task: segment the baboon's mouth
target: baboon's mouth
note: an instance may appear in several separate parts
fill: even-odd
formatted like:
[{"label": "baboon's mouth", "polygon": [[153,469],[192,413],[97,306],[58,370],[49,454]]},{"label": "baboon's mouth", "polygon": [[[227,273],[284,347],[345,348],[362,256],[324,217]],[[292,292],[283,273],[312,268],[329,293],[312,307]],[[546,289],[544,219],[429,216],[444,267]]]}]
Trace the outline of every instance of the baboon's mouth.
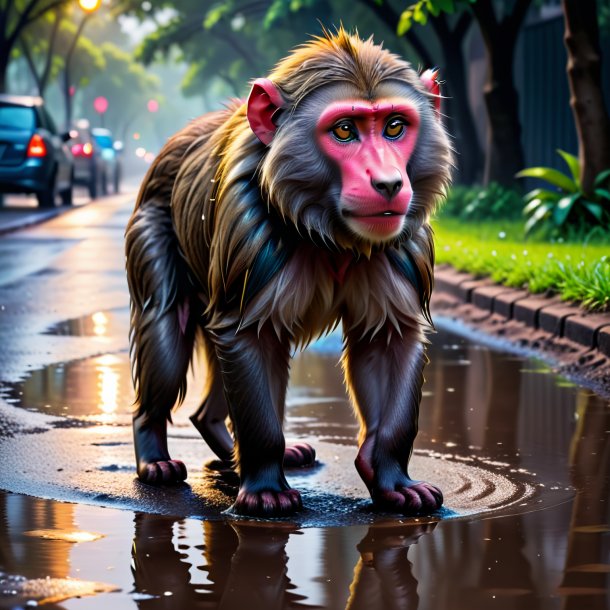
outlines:
[{"label": "baboon's mouth", "polygon": [[404,216],[404,213],[396,211],[390,210],[385,210],[380,212],[372,213],[357,213],[351,210],[343,210],[343,215],[347,217],[358,218],[377,218],[397,216]]}]

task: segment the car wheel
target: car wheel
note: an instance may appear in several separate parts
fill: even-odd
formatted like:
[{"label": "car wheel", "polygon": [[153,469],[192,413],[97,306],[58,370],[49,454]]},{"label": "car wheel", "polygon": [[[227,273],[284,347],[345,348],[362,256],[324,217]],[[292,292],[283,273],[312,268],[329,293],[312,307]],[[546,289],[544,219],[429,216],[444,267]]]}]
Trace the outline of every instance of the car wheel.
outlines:
[{"label": "car wheel", "polygon": [[117,167],[114,173],[114,193],[117,194],[120,192],[120,169]]},{"label": "car wheel", "polygon": [[37,198],[39,207],[44,208],[51,208],[55,206],[55,173],[53,172],[51,179],[49,183],[45,189],[36,193]]},{"label": "car wheel", "polygon": [[103,196],[109,195],[108,194],[108,182],[106,173],[105,172],[102,174],[101,185],[101,191]]},{"label": "car wheel", "polygon": [[91,175],[89,180],[88,185],[89,194],[91,199],[96,199],[98,195],[98,187],[97,172],[93,171],[92,175]]},{"label": "car wheel", "polygon": [[70,206],[73,205],[73,187],[74,179],[72,173],[70,180],[68,188],[61,192],[62,205]]}]

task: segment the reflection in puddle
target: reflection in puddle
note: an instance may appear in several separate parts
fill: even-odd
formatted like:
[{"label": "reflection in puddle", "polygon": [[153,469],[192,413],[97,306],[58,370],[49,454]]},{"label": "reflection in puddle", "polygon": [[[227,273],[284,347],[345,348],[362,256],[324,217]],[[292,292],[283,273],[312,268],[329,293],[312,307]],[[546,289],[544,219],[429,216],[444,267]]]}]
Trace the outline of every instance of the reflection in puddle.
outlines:
[{"label": "reflection in puddle", "polygon": [[[187,609],[204,608],[230,610],[316,608],[360,610],[399,608],[414,610],[486,610],[493,608],[548,610],[605,610],[609,603],[607,540],[590,530],[584,540],[575,540],[574,505],[566,504],[546,510],[498,519],[411,523],[383,522],[370,526],[299,529],[289,524],[267,524],[245,521],[204,521],[51,502],[0,493],[0,585],[0,608],[15,608],[14,602],[50,598],[52,594],[76,595],[115,591],[99,597],[97,608]],[[70,544],[61,539],[23,538],[22,530],[35,524],[43,528],[62,524],[68,531],[102,529],[106,537],[84,544]],[[23,588],[25,582],[35,583],[37,589]],[[590,495],[588,501],[600,502],[602,497]],[[65,608],[80,607],[66,603]]]},{"label": "reflection in puddle", "polygon": [[59,529],[42,529],[38,530],[25,531],[23,535],[37,538],[41,538],[53,540],[62,540],[75,543],[90,542],[97,540],[103,537],[103,535],[91,532],[77,531],[66,531]]},{"label": "reflection in puddle", "polygon": [[[117,587],[105,583],[84,581],[76,579],[61,579],[51,578],[29,579],[22,576],[7,575],[0,572],[0,607],[8,607],[17,608],[23,604],[30,607],[54,604],[73,598],[79,598],[117,591]],[[10,604],[5,606],[2,597]]]},{"label": "reflection in puddle", "polygon": [[127,308],[102,311],[97,311],[87,315],[63,321],[48,328],[44,334],[61,336],[96,337],[103,337],[124,335],[126,329],[129,323],[129,312]]},{"label": "reflection in puddle", "polygon": [[3,390],[8,402],[26,408],[61,416],[94,418],[102,423],[113,423],[121,415],[125,416],[131,413],[134,396],[131,381],[127,354],[108,354],[80,361],[76,361],[48,366],[44,369],[35,371],[22,383],[6,384]]}]

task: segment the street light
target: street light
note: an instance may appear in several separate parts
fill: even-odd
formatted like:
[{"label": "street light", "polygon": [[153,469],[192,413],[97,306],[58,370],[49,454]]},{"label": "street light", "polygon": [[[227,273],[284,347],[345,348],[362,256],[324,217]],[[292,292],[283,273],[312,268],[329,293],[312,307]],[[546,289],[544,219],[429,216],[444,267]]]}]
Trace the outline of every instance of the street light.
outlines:
[{"label": "street light", "polygon": [[94,12],[99,9],[102,3],[102,0],[78,0],[79,5],[82,10],[88,13]]}]

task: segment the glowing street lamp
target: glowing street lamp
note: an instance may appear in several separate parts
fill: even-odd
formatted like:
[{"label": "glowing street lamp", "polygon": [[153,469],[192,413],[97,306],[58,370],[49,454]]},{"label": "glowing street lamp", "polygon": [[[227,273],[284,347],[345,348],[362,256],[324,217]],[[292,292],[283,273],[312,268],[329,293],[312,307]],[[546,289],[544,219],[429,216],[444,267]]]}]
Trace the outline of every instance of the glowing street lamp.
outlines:
[{"label": "glowing street lamp", "polygon": [[88,13],[94,12],[99,9],[102,3],[102,0],[78,0],[79,7],[84,11]]}]

